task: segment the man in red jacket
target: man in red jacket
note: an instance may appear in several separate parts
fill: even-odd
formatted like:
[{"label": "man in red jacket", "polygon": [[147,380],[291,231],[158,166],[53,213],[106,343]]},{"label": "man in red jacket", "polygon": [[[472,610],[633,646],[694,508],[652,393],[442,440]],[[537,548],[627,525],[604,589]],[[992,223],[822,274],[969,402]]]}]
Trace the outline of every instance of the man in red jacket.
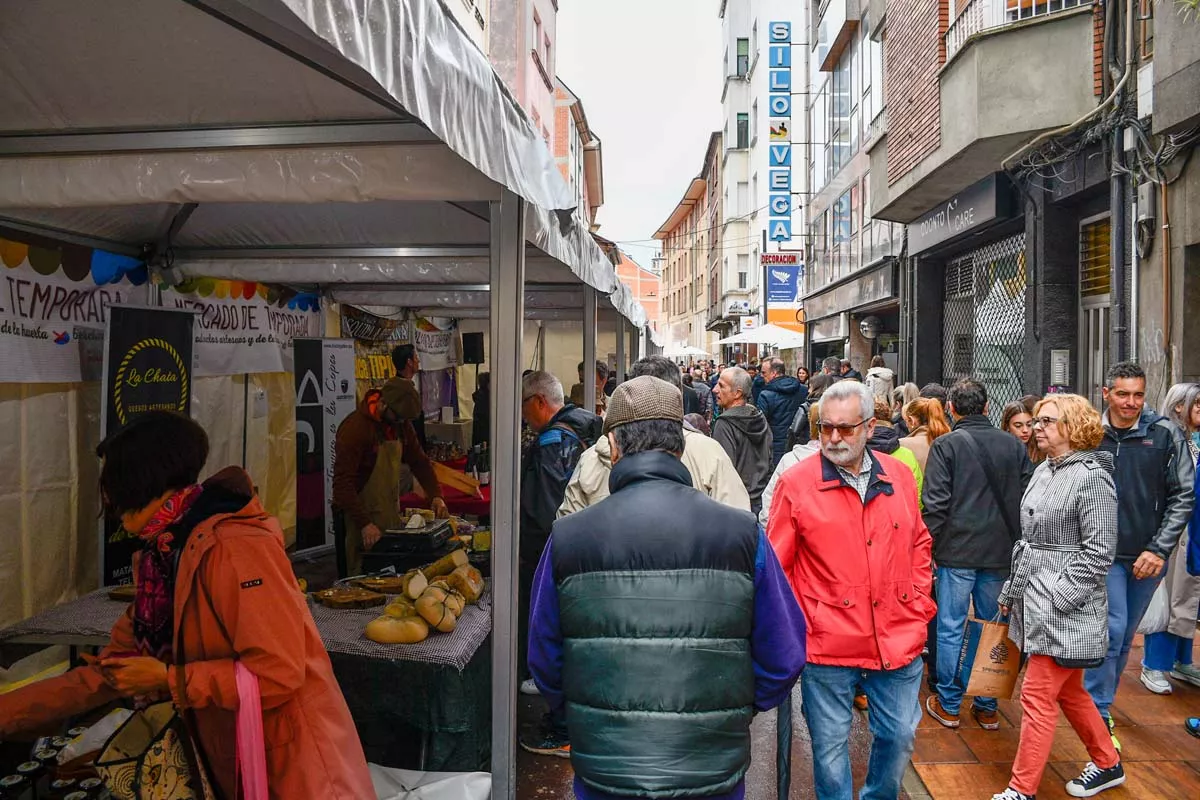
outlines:
[{"label": "man in red jacket", "polygon": [[874,430],[874,399],[870,389],[858,382],[844,381],[828,387],[819,406],[821,457],[800,462],[780,477],[772,504],[767,533],[808,621],[807,639],[808,663],[802,682],[803,711],[811,734],[816,794],[820,800],[851,800],[853,790],[848,745],[855,686],[861,684],[870,702],[870,726],[874,738],[863,798],[897,797],[921,713],[918,699],[923,663],[920,657],[936,607],[931,597],[931,537],[919,513],[913,473],[889,455],[870,451],[866,445]]}]

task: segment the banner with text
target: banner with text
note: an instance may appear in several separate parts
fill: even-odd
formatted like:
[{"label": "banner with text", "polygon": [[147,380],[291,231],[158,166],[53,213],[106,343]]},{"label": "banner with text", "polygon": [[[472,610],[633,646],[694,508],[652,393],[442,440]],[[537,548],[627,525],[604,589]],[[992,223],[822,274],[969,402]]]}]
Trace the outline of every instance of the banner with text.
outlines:
[{"label": "banner with text", "polygon": [[413,328],[413,339],[420,361],[420,370],[425,371],[437,371],[456,366],[458,362],[457,325],[456,320],[444,318],[422,318],[416,318]]},{"label": "banner with text", "polygon": [[278,296],[279,289],[258,283],[200,278],[163,291],[163,306],[197,311],[196,354],[196,376],[287,372],[293,369],[293,338],[319,336],[321,323],[319,300],[315,295],[294,295],[285,301]]},{"label": "banner with text", "polygon": [[[139,417],[153,411],[171,411],[189,415],[191,402],[194,313],[146,307],[113,306],[108,309],[108,323],[104,336],[102,437],[115,432]],[[106,586],[129,582],[132,578],[132,556],[140,546],[139,540],[106,517],[102,524],[101,585]]]},{"label": "banner with text", "polygon": [[[33,245],[0,237],[0,276],[0,379],[11,382],[44,383],[95,381],[101,378],[104,332],[110,305],[146,303],[145,269],[135,260],[87,248],[68,246],[55,247]],[[136,286],[130,276],[143,283]]]},{"label": "banner with text", "polygon": [[335,544],[335,519],[332,507],[334,459],[337,429],[344,420],[357,406],[354,341],[350,339],[301,339],[294,341],[297,466],[297,551]]}]

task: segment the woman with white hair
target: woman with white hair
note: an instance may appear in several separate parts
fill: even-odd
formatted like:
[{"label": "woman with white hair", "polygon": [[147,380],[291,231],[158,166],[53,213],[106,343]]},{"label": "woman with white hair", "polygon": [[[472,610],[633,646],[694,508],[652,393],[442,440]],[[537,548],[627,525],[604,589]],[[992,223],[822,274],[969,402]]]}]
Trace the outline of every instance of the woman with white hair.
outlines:
[{"label": "woman with white hair", "polygon": [[[1162,631],[1146,634],[1141,683],[1154,694],[1171,694],[1173,688],[1167,676],[1200,687],[1200,671],[1192,662],[1193,641],[1200,602],[1200,576],[1190,575],[1187,569],[1187,555],[1191,537],[1197,534],[1196,527],[1200,522],[1200,511],[1197,511],[1165,567],[1165,578],[1158,591],[1165,593],[1168,611],[1167,624]],[[1168,418],[1183,429],[1193,461],[1200,457],[1200,384],[1180,383],[1171,387],[1167,393],[1163,411]]]}]

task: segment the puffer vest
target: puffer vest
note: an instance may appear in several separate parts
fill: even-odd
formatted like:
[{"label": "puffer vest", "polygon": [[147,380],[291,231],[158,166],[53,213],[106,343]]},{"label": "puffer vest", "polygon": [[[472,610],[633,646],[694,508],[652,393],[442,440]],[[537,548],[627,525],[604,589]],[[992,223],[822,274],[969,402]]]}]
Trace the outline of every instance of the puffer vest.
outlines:
[{"label": "puffer vest", "polygon": [[611,496],[596,505],[555,522],[552,553],[564,647],[563,682],[574,772],[587,786],[618,796],[654,798],[705,797],[730,791],[742,780],[750,760],[750,724],[753,716],[754,674],[750,649],[758,527],[751,514],[722,505],[692,488],[690,475],[677,458],[659,451],[620,458],[610,477]]}]

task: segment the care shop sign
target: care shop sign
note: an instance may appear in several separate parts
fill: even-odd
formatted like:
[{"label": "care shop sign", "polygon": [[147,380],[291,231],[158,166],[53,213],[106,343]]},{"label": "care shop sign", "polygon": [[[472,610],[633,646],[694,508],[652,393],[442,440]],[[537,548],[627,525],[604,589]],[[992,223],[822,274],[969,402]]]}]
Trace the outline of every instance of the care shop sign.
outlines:
[{"label": "care shop sign", "polygon": [[[108,436],[146,413],[161,411],[189,414],[192,388],[193,330],[195,315],[191,312],[146,307],[112,306],[108,310],[108,324],[105,330],[102,435]],[[116,522],[106,519],[103,524],[101,548],[101,584],[105,586],[127,583],[132,579],[132,558],[139,546],[137,538],[124,531]]]}]

